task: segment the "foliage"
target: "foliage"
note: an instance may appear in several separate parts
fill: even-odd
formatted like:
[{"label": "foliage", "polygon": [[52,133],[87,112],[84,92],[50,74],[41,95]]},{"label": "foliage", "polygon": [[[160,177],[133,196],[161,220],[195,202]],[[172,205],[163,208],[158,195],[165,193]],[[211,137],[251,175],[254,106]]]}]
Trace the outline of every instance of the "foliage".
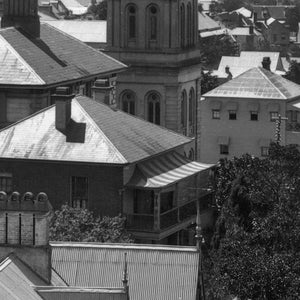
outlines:
[{"label": "foliage", "polygon": [[217,87],[218,85],[218,80],[216,76],[211,75],[211,72],[203,72],[202,70],[201,75],[201,95],[202,95]]},{"label": "foliage", "polygon": [[241,299],[269,299],[275,300],[300,298],[300,217],[300,154],[296,147],[272,144],[270,150],[270,156],[265,159],[254,158],[248,155],[231,160],[222,160],[216,174],[216,197],[220,210],[210,255],[212,259],[209,266],[212,270],[210,274],[210,293],[214,299],[224,299],[229,295],[237,296]]},{"label": "foliage", "polygon": [[300,84],[300,64],[295,61],[292,60],[290,63],[290,66],[288,71],[284,77],[287,79],[292,81],[298,84]]},{"label": "foliage", "polygon": [[213,37],[202,39],[200,41],[201,56],[202,62],[205,66],[212,68],[217,66],[219,63],[222,56],[233,56],[238,54],[238,48],[236,44],[230,38],[226,37],[227,36],[221,38],[218,36],[213,36]]},{"label": "foliage", "polygon": [[95,217],[92,212],[91,212],[86,209],[73,208],[67,205],[63,205],[60,210],[55,211],[54,215],[51,221],[50,230],[50,240],[55,241],[93,242],[105,242],[116,243],[121,242],[123,243],[132,242],[130,235],[125,231],[125,219],[120,216],[112,217]]},{"label": "foliage", "polygon": [[97,19],[102,20],[107,20],[107,0],[104,0],[100,2],[97,5],[97,9],[96,16],[97,14]]}]

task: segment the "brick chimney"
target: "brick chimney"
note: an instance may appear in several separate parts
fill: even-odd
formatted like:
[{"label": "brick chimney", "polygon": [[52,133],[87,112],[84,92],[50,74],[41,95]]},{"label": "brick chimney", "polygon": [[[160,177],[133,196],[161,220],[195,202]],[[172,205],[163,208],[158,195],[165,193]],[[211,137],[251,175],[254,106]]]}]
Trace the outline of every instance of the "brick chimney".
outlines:
[{"label": "brick chimney", "polygon": [[268,70],[269,71],[270,71],[270,67],[271,63],[270,57],[263,57],[262,65],[264,69]]},{"label": "brick chimney", "polygon": [[49,244],[49,224],[52,214],[52,207],[45,192],[34,196],[30,191],[21,196],[18,192],[14,192],[9,196],[4,192],[0,190],[0,257],[4,258],[13,253],[33,270],[49,284],[51,281],[51,248]]},{"label": "brick chimney", "polygon": [[108,79],[100,79],[96,80],[93,87],[92,88],[93,99],[98,102],[100,102],[112,106],[110,105],[114,105],[112,97],[113,99],[112,93],[114,88],[110,83]]},{"label": "brick chimney", "polygon": [[65,134],[69,123],[71,119],[71,109],[72,99],[73,99],[75,95],[71,93],[71,88],[67,87],[58,87],[54,95],[52,95],[52,98],[56,105],[55,122],[56,129],[60,131]]},{"label": "brick chimney", "polygon": [[231,78],[233,77],[231,72],[230,71],[230,67],[227,65],[225,68],[225,73],[228,74],[227,79],[229,80],[233,79]]},{"label": "brick chimney", "polygon": [[3,5],[4,9],[3,16],[1,20],[1,27],[3,28],[10,27],[14,27],[19,28],[23,30],[28,34],[35,38],[40,37],[40,22],[38,14],[38,0],[3,0]]}]

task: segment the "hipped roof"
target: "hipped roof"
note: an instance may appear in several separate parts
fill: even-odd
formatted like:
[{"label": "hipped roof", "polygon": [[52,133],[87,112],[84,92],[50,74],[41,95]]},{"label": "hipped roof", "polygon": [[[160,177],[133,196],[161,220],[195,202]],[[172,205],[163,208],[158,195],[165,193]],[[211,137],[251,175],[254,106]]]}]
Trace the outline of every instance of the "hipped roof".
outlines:
[{"label": "hipped roof", "polygon": [[72,112],[71,120],[66,135],[55,128],[55,106],[49,107],[35,114],[0,131],[0,158],[26,159],[49,161],[81,162],[111,164],[127,164],[150,158],[191,142],[191,139],[121,111],[113,109],[106,105],[97,102],[87,97],[79,96],[73,99],[71,108]]}]

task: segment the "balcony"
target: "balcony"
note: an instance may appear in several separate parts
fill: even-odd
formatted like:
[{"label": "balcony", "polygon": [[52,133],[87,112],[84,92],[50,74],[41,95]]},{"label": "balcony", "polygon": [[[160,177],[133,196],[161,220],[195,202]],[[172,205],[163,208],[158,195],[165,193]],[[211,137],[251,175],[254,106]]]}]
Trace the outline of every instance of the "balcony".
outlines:
[{"label": "balcony", "polygon": [[147,214],[127,214],[127,226],[128,230],[150,232],[160,232],[164,230],[168,229],[181,223],[195,218],[196,214],[196,201],[194,200],[180,206],[172,209],[162,213],[158,216]]},{"label": "balcony", "polygon": [[300,123],[296,122],[288,122],[286,125],[286,130],[289,131],[300,132]]}]

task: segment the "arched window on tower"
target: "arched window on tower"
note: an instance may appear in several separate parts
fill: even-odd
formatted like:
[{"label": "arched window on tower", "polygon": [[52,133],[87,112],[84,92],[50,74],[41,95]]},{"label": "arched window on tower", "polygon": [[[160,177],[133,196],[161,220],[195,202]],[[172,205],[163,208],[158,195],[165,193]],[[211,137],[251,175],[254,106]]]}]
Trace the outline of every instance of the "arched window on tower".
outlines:
[{"label": "arched window on tower", "polygon": [[161,121],[161,109],[160,105],[161,105],[160,101],[160,97],[157,92],[152,92],[147,96],[148,110],[148,121],[158,125],[160,125]]},{"label": "arched window on tower", "polygon": [[193,87],[192,87],[189,92],[189,136],[191,136],[195,135],[195,129],[196,123],[195,125],[196,113],[195,96],[195,92]]},{"label": "arched window on tower", "polygon": [[183,3],[182,3],[180,7],[180,23],[181,39],[181,47],[185,47],[185,32],[186,28],[185,23],[185,7]]},{"label": "arched window on tower", "polygon": [[157,40],[158,34],[158,9],[155,5],[151,5],[149,8],[149,26],[150,40]]},{"label": "arched window on tower", "polygon": [[135,5],[132,5],[132,4],[128,6],[127,11],[127,28],[128,36],[129,40],[133,40],[136,39],[137,32],[136,15],[136,9]]},{"label": "arched window on tower", "polygon": [[187,95],[185,90],[183,90],[181,94],[181,123],[182,133],[186,135],[187,133]]},{"label": "arched window on tower", "polygon": [[191,3],[189,2],[187,6],[187,45],[190,46],[192,45],[192,12]]},{"label": "arched window on tower", "polygon": [[123,111],[132,115],[135,115],[136,111],[135,105],[136,107],[136,101],[135,94],[131,91],[125,91],[121,96],[121,108]]}]

